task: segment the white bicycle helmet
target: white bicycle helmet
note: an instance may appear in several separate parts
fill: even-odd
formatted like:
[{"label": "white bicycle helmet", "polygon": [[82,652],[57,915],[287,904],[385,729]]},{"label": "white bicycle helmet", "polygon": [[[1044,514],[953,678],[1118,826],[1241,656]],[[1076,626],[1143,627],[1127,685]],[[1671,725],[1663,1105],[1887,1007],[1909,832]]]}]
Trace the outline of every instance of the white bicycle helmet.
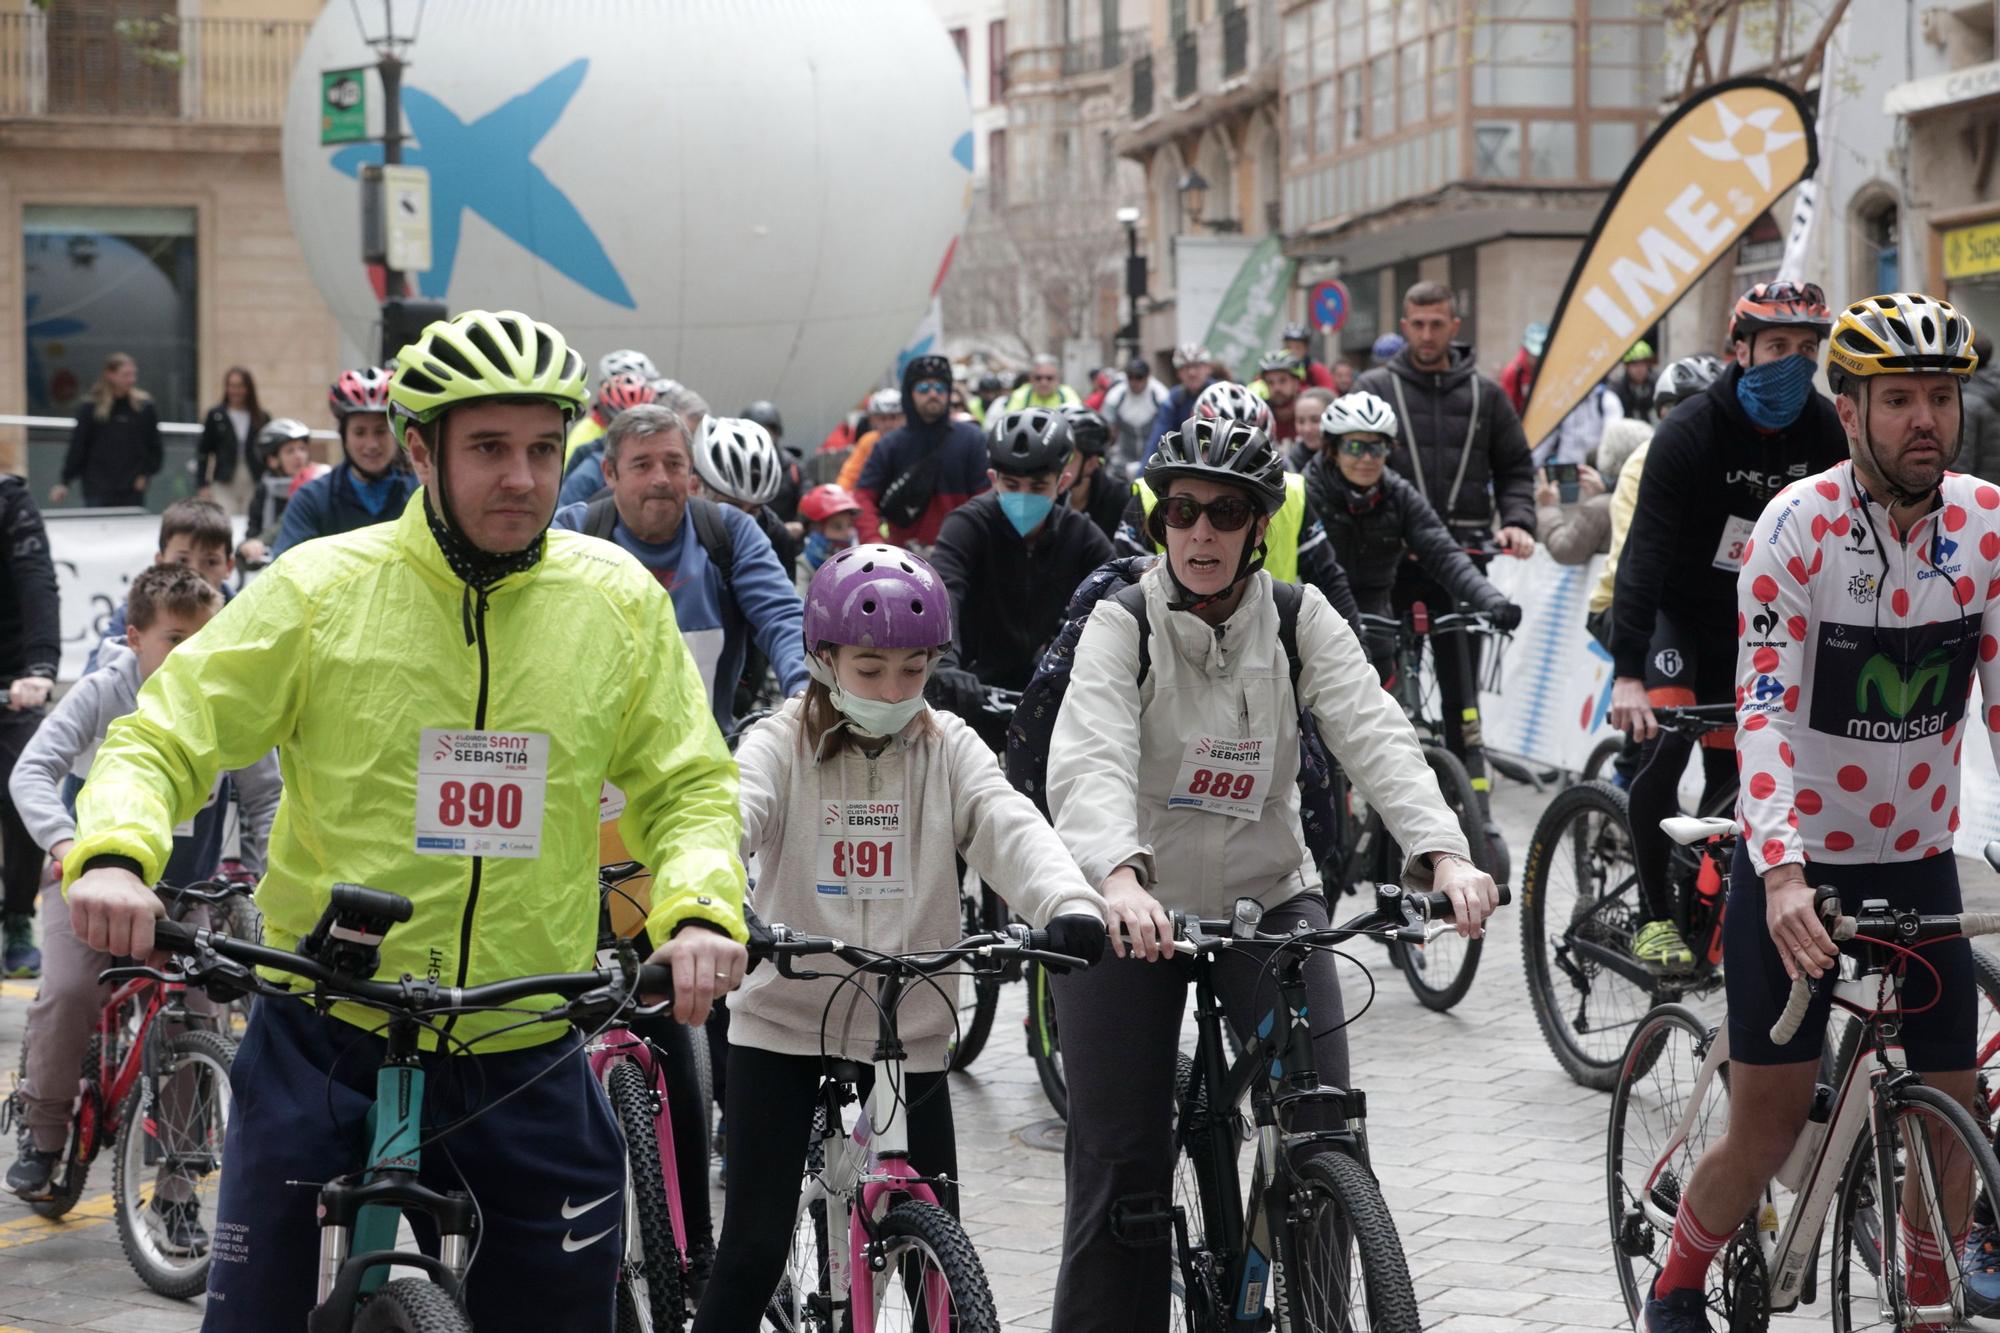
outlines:
[{"label": "white bicycle helmet", "polygon": [[869,397],[866,409],[867,415],[898,415],[904,412],[900,390],[893,388],[884,388],[876,391]]},{"label": "white bicycle helmet", "polygon": [[1323,438],[1332,439],[1352,434],[1377,434],[1394,441],[1397,436],[1399,423],[1393,408],[1380,397],[1365,391],[1356,391],[1335,399],[1324,411],[1320,420],[1320,430]]},{"label": "white bicycle helmet", "polygon": [[1253,426],[1268,436],[1274,432],[1274,418],[1269,405],[1243,385],[1227,381],[1210,384],[1198,397],[1194,406],[1193,417],[1205,420],[1240,421]]},{"label": "white bicycle helmet", "polygon": [[600,359],[598,366],[598,381],[600,385],[620,374],[632,374],[649,381],[659,377],[659,373],[648,356],[636,350],[622,349],[608,353]]},{"label": "white bicycle helmet", "polygon": [[746,505],[763,505],[775,498],[782,486],[783,468],[774,440],[762,426],[748,419],[706,416],[694,450],[693,465],[705,487],[723,499]]}]

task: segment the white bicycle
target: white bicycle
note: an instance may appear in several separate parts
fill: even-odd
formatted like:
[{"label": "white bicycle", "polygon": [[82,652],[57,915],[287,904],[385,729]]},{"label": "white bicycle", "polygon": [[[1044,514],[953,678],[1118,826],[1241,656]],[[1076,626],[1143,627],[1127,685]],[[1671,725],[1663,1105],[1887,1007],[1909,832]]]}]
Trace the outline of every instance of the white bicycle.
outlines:
[{"label": "white bicycle", "polygon": [[[1898,1238],[1904,1216],[1917,1233],[1946,1239],[1963,1235],[1978,1195],[2000,1203],[2000,1172],[1987,1131],[1963,1105],[1920,1080],[1905,1064],[1900,1035],[1903,972],[1925,943],[2000,931],[2000,914],[1919,915],[1870,900],[1852,917],[1838,915],[1837,897],[1822,890],[1820,905],[1834,940],[1861,946],[1839,958],[1832,1003],[1853,1017],[1822,1057],[1820,1079],[1805,1130],[1759,1204],[1738,1224],[1713,1272],[1708,1302],[1722,1329],[1761,1330],[1770,1316],[1816,1300],[1823,1271],[1836,1329],[1946,1327],[1987,1310],[1966,1289],[1954,1243],[1942,1243],[1941,1272],[1905,1271]],[[1625,1299],[1636,1325],[1665,1255],[1684,1187],[1707,1145],[1727,1124],[1729,1037],[1680,1004],[1658,1006],[1642,1021],[1627,1046],[1614,1091],[1607,1148],[1610,1238]],[[1771,1035],[1781,1045],[1794,1036],[1812,998],[1812,987],[1801,977]],[[1731,820],[1663,820],[1669,834],[1684,843],[1729,835]],[[1829,1212],[1834,1222],[1824,1265],[1818,1263]],[[1781,1191],[1790,1195],[1788,1215],[1781,1215]]]}]

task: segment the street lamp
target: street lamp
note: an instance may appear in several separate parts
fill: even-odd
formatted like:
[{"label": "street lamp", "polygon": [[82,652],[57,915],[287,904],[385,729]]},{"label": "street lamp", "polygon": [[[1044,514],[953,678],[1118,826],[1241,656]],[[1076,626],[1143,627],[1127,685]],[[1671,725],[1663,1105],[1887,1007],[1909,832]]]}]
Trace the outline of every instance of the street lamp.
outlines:
[{"label": "street lamp", "polygon": [[[406,35],[397,29],[395,0],[381,0],[379,23],[364,18],[362,0],[350,0],[355,20],[364,40],[377,54],[377,67],[383,90],[383,164],[392,166],[402,163],[403,134],[401,124],[400,97],[404,56],[417,39],[425,0],[405,0],[404,12],[411,20]],[[385,268],[385,297],[394,300],[406,295],[403,275],[400,271]]]},{"label": "street lamp", "polygon": [[1203,215],[1209,183],[1196,169],[1189,169],[1180,180],[1177,189],[1182,198],[1187,215],[1192,222],[1199,224]]},{"label": "street lamp", "polygon": [[1141,216],[1139,208],[1127,206],[1117,209],[1116,220],[1126,229],[1127,255],[1125,289],[1128,302],[1128,320],[1120,335],[1120,340],[1128,349],[1128,358],[1140,355],[1139,301],[1147,292],[1146,262],[1138,250],[1138,226]]}]

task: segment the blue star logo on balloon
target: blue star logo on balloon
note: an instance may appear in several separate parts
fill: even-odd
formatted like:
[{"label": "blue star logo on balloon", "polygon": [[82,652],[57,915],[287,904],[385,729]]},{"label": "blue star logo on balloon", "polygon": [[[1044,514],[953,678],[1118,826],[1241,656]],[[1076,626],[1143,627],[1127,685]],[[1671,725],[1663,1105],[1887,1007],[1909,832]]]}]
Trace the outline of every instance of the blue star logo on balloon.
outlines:
[{"label": "blue star logo on balloon", "polygon": [[[431,176],[433,266],[417,280],[421,295],[442,300],[451,284],[464,212],[471,211],[551,267],[608,302],[631,310],[637,306],[621,275],[581,212],[530,156],[562,116],[589,71],[589,60],[582,57],[469,123],[431,94],[413,85],[403,91],[405,117],[417,145],[406,150],[404,161],[427,168]],[[331,156],[330,166],[350,177],[358,177],[362,167],[383,161],[379,143],[343,147]]]}]

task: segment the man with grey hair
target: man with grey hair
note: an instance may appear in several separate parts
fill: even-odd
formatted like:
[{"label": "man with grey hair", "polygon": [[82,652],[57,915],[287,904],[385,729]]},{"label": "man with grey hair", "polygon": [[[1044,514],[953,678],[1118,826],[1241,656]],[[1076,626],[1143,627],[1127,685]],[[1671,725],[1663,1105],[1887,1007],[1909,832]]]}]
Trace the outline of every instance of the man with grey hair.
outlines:
[{"label": "man with grey hair", "polygon": [[[570,462],[558,499],[558,509],[590,500],[603,492],[608,482],[604,465],[605,440],[589,446]],[[651,382],[656,394],[655,405],[669,411],[678,418],[688,440],[697,439],[703,419],[709,414],[709,406],[701,395],[673,380],[662,378]],[[606,434],[607,441],[610,433],[608,424]]]},{"label": "man with grey hair", "polygon": [[601,460],[606,487],[590,500],[559,506],[553,526],[610,540],[623,547],[654,573],[673,599],[677,624],[706,682],[716,723],[727,733],[733,725],[735,684],[741,678],[747,646],[752,639],[770,662],[786,695],[798,693],[807,683],[800,597],[755,518],[735,507],[700,497],[692,466],[687,422],[672,409],[653,403],[619,413],[608,428]]},{"label": "man with grey hair", "polygon": [[1027,382],[1017,387],[1005,402],[1009,411],[1032,407],[1055,409],[1079,404],[1082,400],[1072,387],[1061,381],[1061,367],[1059,358],[1043,352],[1032,359]]}]

